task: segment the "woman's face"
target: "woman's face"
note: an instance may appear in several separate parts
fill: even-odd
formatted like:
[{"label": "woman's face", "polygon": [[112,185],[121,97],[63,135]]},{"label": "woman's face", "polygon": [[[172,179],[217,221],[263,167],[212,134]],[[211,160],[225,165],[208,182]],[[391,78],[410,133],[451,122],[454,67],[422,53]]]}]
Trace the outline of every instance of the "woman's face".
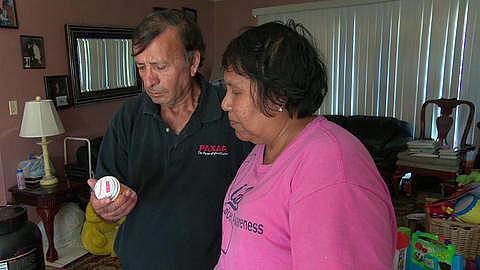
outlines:
[{"label": "woman's face", "polygon": [[267,117],[259,110],[258,106],[255,102],[254,97],[256,94],[256,87],[255,82],[232,71],[224,71],[224,79],[226,87],[226,94],[222,102],[222,109],[228,113],[231,126],[235,129],[236,136],[241,140],[245,141],[249,141],[256,144],[267,144],[278,131],[282,122],[275,111],[272,117]]}]

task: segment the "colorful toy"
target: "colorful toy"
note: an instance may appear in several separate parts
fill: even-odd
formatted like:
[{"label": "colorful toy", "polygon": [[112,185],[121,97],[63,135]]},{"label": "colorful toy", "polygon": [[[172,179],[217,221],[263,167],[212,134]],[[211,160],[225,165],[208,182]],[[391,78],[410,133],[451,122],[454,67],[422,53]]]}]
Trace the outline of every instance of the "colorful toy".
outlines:
[{"label": "colorful toy", "polygon": [[456,204],[454,210],[454,217],[458,220],[468,223],[473,224],[480,224],[480,203],[478,198],[471,194],[468,194],[459,200]]},{"label": "colorful toy", "polygon": [[476,171],[474,171],[467,175],[459,175],[456,177],[456,181],[459,183],[464,185],[472,183],[480,183],[480,172]]},{"label": "colorful toy", "polygon": [[85,214],[86,220],[85,220],[81,234],[81,238],[84,248],[93,254],[98,255],[108,255],[115,256],[113,248],[114,242],[119,225],[124,221],[124,217],[119,221],[115,223],[110,223],[105,221],[98,216],[94,211],[92,207],[90,201],[87,206]]},{"label": "colorful toy", "polygon": [[407,260],[406,261],[408,249],[410,241],[411,230],[409,228],[405,227],[398,227],[397,232],[396,249],[394,257],[394,263],[393,270],[406,270]]},{"label": "colorful toy", "polygon": [[442,217],[447,218],[451,216],[452,210],[457,202],[463,197],[468,194],[473,194],[480,193],[480,184],[471,184],[462,186],[462,188],[445,198],[429,203],[425,205],[427,214],[433,217]]},{"label": "colorful toy", "polygon": [[417,231],[412,235],[407,256],[407,270],[445,270],[462,269],[454,266],[455,248],[452,244],[447,244],[436,235]]}]

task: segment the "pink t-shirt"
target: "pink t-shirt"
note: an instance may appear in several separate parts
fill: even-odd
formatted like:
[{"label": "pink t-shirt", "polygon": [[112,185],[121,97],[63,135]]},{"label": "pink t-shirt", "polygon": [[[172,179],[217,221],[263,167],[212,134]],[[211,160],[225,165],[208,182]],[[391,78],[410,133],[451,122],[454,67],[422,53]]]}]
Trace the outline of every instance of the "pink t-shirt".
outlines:
[{"label": "pink t-shirt", "polygon": [[241,166],[226,195],[223,211],[223,229],[221,255],[216,269],[231,270],[333,269],[337,270],[342,269],[392,269],[396,227],[394,213],[388,190],[377,170],[373,161],[361,142],[345,130],[320,116],[310,123],[302,132],[281,154],[273,164],[263,165],[264,145],[257,145]]}]

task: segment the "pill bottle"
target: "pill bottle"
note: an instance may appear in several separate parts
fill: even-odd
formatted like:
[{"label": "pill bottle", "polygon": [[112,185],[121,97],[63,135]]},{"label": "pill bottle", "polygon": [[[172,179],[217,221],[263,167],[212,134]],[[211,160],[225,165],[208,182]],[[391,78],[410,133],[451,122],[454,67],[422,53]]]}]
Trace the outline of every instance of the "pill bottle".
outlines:
[{"label": "pill bottle", "polygon": [[20,206],[8,205],[0,206],[0,269],[24,269],[45,270],[42,242],[42,236],[40,231],[36,225],[28,220],[26,209]]},{"label": "pill bottle", "polygon": [[97,181],[94,187],[94,192],[97,199],[110,198],[113,200],[117,199],[120,195],[124,193],[125,189],[125,188],[119,181],[119,180],[112,176],[104,176]]}]

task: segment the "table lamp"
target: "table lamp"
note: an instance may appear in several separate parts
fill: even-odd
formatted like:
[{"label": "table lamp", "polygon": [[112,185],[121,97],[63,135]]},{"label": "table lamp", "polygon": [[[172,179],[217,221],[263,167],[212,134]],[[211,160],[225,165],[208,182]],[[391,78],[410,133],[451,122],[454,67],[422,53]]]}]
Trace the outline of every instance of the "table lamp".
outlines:
[{"label": "table lamp", "polygon": [[41,145],[44,164],[44,169],[45,173],[43,178],[40,181],[40,185],[47,186],[56,184],[59,180],[51,174],[48,150],[47,146],[50,141],[47,141],[46,137],[61,134],[65,131],[57,112],[52,101],[53,100],[42,100],[38,95],[35,100],[26,102],[19,136],[27,138],[37,138],[41,137],[41,142],[37,144]]}]

